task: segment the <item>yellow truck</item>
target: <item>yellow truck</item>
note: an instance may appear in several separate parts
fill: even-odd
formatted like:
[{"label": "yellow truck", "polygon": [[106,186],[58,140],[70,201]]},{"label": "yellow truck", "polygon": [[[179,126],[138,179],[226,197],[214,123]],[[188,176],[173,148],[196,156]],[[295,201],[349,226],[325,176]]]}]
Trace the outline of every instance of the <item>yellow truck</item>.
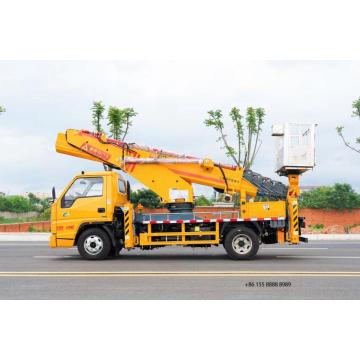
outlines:
[{"label": "yellow truck", "polygon": [[[298,217],[299,175],[313,166],[311,162],[297,159],[293,163],[288,159],[277,159],[280,163],[279,174],[288,176],[289,182],[288,186],[239,167],[220,164],[212,160],[177,154],[157,149],[107,138],[103,133],[94,133],[84,130],[69,129],[65,132],[57,134],[56,151],[65,154],[102,163],[105,170],[96,172],[82,172],[73,178],[57,199],[53,187],[53,201],[51,209],[51,225],[50,248],[77,246],[80,256],[86,259],[104,259],[110,256],[117,256],[122,249],[140,248],[144,250],[173,245],[200,247],[222,244],[230,258],[236,260],[254,258],[258,251],[260,244],[285,243],[297,244],[307,240],[300,235],[304,220]],[[192,184],[200,184],[212,187],[217,191],[224,193],[224,198],[230,200],[234,194],[238,194],[240,207],[226,211],[207,211],[203,213],[194,210],[194,197]],[[130,201],[130,184],[116,170],[124,172],[158,194],[164,206],[164,211],[160,213],[143,212],[141,206],[136,209]],[[303,125],[297,136],[301,144],[300,149],[307,151],[313,145],[314,131],[312,125]],[[278,127],[274,129],[274,136],[282,137],[280,144],[289,141],[294,142],[284,126],[282,130]],[[292,151],[298,156],[298,148]],[[260,197],[263,201],[256,201]]]}]

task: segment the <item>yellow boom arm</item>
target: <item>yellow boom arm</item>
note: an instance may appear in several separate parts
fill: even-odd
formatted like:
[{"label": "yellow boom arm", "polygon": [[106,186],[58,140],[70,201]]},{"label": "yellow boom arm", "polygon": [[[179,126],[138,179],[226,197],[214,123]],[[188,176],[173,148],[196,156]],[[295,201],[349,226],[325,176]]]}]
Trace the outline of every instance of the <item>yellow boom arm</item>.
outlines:
[{"label": "yellow boom arm", "polygon": [[56,142],[56,151],[61,153],[102,163],[125,172],[145,185],[159,195],[164,203],[183,202],[193,202],[193,193],[192,184],[194,183],[212,187],[230,194],[241,193],[241,199],[245,201],[247,197],[254,198],[257,193],[257,188],[243,177],[244,169],[238,167],[218,164],[209,159],[201,159],[189,156],[175,154],[156,149],[106,138],[104,134],[93,133],[82,130],[69,129],[64,133],[59,133]]}]

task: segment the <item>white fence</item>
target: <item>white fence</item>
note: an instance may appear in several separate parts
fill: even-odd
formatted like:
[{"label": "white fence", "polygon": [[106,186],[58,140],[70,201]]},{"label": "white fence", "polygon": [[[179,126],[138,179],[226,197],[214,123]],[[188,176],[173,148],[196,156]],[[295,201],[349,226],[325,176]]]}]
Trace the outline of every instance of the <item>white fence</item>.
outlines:
[{"label": "white fence", "polygon": [[36,217],[39,213],[35,211],[30,212],[18,213],[11,212],[5,211],[0,211],[0,218],[10,219],[27,218]]}]

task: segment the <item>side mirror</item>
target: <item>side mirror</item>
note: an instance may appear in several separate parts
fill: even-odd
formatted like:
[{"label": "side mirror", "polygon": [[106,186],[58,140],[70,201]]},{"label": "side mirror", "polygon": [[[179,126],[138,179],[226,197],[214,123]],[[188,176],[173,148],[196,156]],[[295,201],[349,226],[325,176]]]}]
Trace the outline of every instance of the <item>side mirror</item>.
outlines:
[{"label": "side mirror", "polygon": [[53,204],[55,202],[56,198],[55,186],[54,188],[53,186],[52,191],[52,198]]}]

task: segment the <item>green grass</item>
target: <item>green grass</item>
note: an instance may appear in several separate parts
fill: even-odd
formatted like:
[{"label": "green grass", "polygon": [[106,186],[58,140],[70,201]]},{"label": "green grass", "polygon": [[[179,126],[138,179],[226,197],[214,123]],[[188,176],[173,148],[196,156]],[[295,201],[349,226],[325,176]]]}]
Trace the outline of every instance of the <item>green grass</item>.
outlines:
[{"label": "green grass", "polygon": [[19,223],[30,222],[47,221],[51,219],[49,218],[39,217],[23,218],[5,219],[7,218],[0,217],[0,224],[10,224]]},{"label": "green grass", "polygon": [[310,225],[309,228],[314,231],[321,231],[324,227],[324,225],[322,224],[313,224],[315,225]]}]

